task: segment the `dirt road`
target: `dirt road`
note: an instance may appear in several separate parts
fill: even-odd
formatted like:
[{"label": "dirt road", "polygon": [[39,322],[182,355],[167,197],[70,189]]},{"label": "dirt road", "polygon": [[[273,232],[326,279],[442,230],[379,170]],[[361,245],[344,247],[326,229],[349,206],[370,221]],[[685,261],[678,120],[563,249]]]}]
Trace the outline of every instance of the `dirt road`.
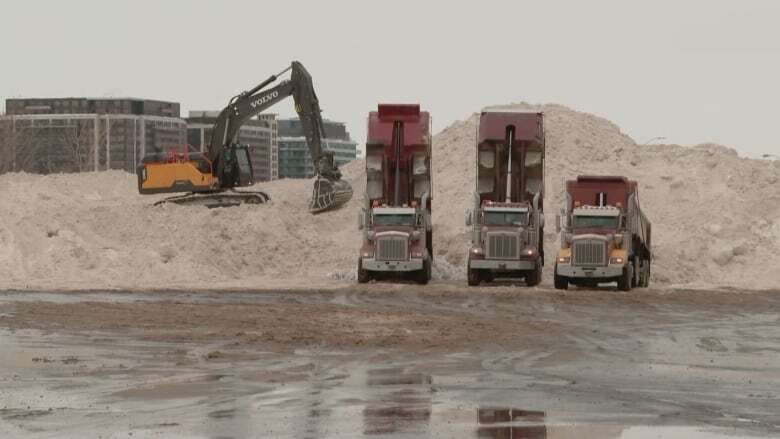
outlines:
[{"label": "dirt road", "polygon": [[471,289],[454,284],[438,283],[428,286],[385,284],[338,288],[329,291],[120,292],[0,293],[0,381],[0,437],[73,437],[355,437],[636,438],[665,437],[706,438],[780,435],[780,292],[639,290],[633,292],[527,289],[505,286]]}]

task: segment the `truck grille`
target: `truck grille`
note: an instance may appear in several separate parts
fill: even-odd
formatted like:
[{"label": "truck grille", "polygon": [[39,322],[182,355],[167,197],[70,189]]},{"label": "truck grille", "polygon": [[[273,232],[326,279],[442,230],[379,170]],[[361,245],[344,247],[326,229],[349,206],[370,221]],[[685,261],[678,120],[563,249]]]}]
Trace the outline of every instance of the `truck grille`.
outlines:
[{"label": "truck grille", "polygon": [[407,248],[408,242],[406,237],[385,237],[377,239],[377,248],[376,259],[383,261],[400,261],[408,259],[408,252]]},{"label": "truck grille", "polygon": [[487,258],[492,259],[519,259],[519,236],[507,234],[488,234],[487,241]]},{"label": "truck grille", "polygon": [[573,265],[580,266],[606,266],[606,242],[601,240],[576,240],[573,244],[572,254],[573,258]]}]

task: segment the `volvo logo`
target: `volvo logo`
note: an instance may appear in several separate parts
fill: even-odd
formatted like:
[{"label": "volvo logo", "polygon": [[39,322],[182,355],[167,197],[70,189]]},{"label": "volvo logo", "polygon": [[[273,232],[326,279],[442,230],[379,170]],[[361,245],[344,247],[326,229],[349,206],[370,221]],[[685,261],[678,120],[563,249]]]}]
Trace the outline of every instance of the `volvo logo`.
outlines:
[{"label": "volvo logo", "polygon": [[278,91],[274,91],[266,95],[260,97],[249,103],[252,108],[255,108],[264,104],[270,101],[275,98],[279,95]]}]

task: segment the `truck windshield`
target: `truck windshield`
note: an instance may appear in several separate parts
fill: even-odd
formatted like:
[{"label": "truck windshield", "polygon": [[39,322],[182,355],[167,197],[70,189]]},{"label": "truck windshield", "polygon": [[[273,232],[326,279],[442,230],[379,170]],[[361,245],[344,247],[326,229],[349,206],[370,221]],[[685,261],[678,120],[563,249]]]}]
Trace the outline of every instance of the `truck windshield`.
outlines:
[{"label": "truck windshield", "polygon": [[415,226],[415,216],[412,214],[374,214],[374,225],[381,226],[397,226],[401,225],[406,226]]},{"label": "truck windshield", "polygon": [[484,217],[484,222],[486,225],[507,226],[524,226],[528,224],[528,212],[485,212]]},{"label": "truck windshield", "polygon": [[578,215],[574,217],[574,228],[593,228],[616,229],[618,228],[618,216],[582,216]]}]

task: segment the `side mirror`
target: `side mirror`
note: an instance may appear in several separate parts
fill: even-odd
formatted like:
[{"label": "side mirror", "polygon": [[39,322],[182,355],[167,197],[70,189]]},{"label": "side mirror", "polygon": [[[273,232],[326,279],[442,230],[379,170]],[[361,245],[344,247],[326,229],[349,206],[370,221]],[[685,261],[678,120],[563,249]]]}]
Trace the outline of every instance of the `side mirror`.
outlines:
[{"label": "side mirror", "polygon": [[363,230],[363,229],[365,226],[364,221],[365,215],[365,211],[363,208],[362,210],[358,215],[358,230]]},{"label": "side mirror", "polygon": [[545,224],[545,216],[543,213],[539,213],[539,226],[540,228],[544,228]]},{"label": "side mirror", "polygon": [[560,215],[561,214],[556,214],[556,233],[560,233],[562,228],[561,222],[562,218]]},{"label": "side mirror", "polygon": [[465,214],[465,225],[470,227],[473,223],[472,222],[472,213],[471,209],[468,209]]}]

